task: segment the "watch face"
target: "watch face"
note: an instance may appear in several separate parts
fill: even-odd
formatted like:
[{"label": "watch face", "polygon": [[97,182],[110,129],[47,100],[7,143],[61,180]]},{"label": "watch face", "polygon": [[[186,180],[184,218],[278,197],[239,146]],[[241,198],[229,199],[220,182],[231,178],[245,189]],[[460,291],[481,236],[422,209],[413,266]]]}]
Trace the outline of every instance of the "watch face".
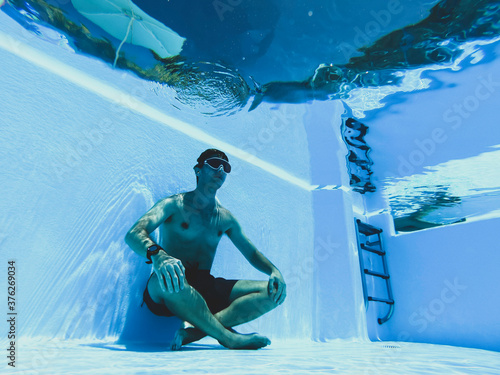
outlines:
[{"label": "watch face", "polygon": [[149,251],[151,252],[158,251],[160,247],[157,245],[153,245],[149,247],[148,250]]}]

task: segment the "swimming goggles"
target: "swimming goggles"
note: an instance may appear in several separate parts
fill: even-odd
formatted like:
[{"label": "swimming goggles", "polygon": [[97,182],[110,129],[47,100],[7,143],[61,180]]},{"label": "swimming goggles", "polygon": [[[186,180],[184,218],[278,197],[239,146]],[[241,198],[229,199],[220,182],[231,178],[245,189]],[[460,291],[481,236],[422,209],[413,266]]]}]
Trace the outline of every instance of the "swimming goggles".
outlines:
[{"label": "swimming goggles", "polygon": [[204,164],[205,164],[212,168],[212,169],[217,170],[222,166],[225,173],[230,173],[231,169],[231,165],[225,160],[220,158],[210,158],[206,160],[205,159]]}]

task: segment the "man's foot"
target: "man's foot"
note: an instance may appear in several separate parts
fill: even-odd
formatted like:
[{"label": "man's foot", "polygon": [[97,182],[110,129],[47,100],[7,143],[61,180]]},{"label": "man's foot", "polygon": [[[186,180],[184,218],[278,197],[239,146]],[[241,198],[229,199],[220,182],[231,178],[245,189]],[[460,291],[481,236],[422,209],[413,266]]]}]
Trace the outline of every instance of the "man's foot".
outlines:
[{"label": "man's foot", "polygon": [[271,344],[271,341],[267,337],[261,336],[257,334],[234,334],[234,336],[231,340],[231,342],[226,345],[222,343],[220,343],[230,349],[250,349],[254,350],[259,349]]},{"label": "man's foot", "polygon": [[185,326],[178,329],[171,344],[171,350],[180,350],[181,346],[197,341],[205,337],[206,335],[204,332],[192,326]]},{"label": "man's foot", "polygon": [[[183,322],[182,326],[177,331],[174,336],[174,338],[171,344],[171,350],[180,350],[183,345],[186,345],[199,340],[207,336],[203,331],[193,326],[187,322]],[[232,333],[239,334],[232,328],[226,328]]]},{"label": "man's foot", "polygon": [[[232,334],[230,340],[224,343],[219,341],[222,345],[230,349],[249,349],[256,350],[268,345],[272,342],[268,338],[257,334],[240,334],[231,328],[227,328]],[[180,350],[182,346],[197,341],[206,336],[204,332],[186,322],[185,322],[181,328],[177,331],[171,344],[171,350]]]}]

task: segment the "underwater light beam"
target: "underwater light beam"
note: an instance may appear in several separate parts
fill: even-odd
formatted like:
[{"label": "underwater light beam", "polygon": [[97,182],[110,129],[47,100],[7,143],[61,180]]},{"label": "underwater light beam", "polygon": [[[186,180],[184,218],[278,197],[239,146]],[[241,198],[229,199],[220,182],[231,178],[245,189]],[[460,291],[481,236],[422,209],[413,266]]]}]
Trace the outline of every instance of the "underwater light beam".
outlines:
[{"label": "underwater light beam", "polygon": [[182,133],[196,140],[216,148],[222,149],[229,154],[253,165],[285,181],[308,191],[314,190],[318,185],[312,185],[301,179],[272,164],[258,158],[252,154],[230,144],[220,140],[185,122],[170,116],[130,95],[123,92],[87,74],[41,52],[0,31],[0,48],[18,57],[52,73],[111,102],[131,110]]}]

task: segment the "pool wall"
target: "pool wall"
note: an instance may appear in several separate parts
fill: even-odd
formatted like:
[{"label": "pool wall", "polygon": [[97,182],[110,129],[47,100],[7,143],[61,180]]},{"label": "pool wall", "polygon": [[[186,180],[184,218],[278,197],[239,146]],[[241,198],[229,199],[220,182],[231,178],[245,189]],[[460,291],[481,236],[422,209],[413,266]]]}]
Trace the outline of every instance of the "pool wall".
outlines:
[{"label": "pool wall", "polygon": [[495,246],[500,219],[493,219],[463,224],[458,224],[390,237],[386,236],[385,243],[390,254],[391,279],[397,304],[393,319],[374,330],[382,340],[398,340],[463,346],[500,351],[500,323],[498,319],[500,308],[500,295],[498,290],[500,255]]},{"label": "pool wall", "polygon": [[[380,326],[375,319],[386,314],[388,307],[384,304],[370,303],[367,313],[368,332],[371,339],[412,341],[463,346],[500,351],[500,323],[497,316],[500,309],[498,237],[500,203],[492,197],[489,206],[470,199],[462,199],[459,205],[449,208],[450,212],[462,216],[466,222],[408,233],[395,233],[394,223],[390,214],[387,196],[379,189],[376,193],[366,194],[362,203],[356,206],[358,217],[384,229],[384,240],[395,299],[395,309],[392,319]],[[372,148],[371,156],[374,161],[374,177],[380,180],[386,177],[404,178],[413,174],[427,175],[429,186],[435,185],[429,166],[443,165],[449,161],[464,162],[450,176],[451,194],[460,196],[460,190],[478,186],[477,196],[490,192],[495,196],[498,185],[489,175],[494,172],[495,165],[480,165],[478,155],[496,155],[500,139],[500,129],[497,118],[500,93],[498,89],[500,62],[497,56],[500,51],[498,43],[484,47],[483,51],[470,56],[462,64],[466,69],[456,72],[452,70],[428,72],[422,78],[433,77],[432,90],[397,95],[392,104],[365,120],[370,129],[366,140]],[[441,208],[442,215],[446,217],[446,208]],[[469,173],[476,170],[476,176]]]},{"label": "pool wall", "polygon": [[347,150],[340,133],[344,106],[338,101],[310,103],[305,119],[311,162],[311,183],[319,187],[312,192],[314,216],[314,250],[313,259],[306,259],[302,267],[314,271],[314,305],[313,336],[315,340],[325,341],[338,338],[366,340],[366,323],[358,258],[352,206],[354,201],[361,198],[347,189],[349,183],[346,162]]},{"label": "pool wall", "polygon": [[[124,243],[123,237],[132,224],[160,198],[196,187],[193,164],[201,151],[209,147],[227,148],[234,169],[218,195],[221,202],[236,215],[250,240],[280,268],[289,284],[287,302],[268,315],[242,327],[243,332],[258,331],[274,339],[305,339],[366,338],[366,327],[353,246],[344,223],[348,214],[349,194],[341,190],[311,192],[298,182],[339,184],[342,173],[337,153],[341,143],[329,144],[337,138],[333,120],[338,119],[343,107],[335,102],[310,106],[263,104],[250,113],[245,110],[229,118],[202,117],[165,105],[169,93],[160,96],[158,89],[123,71],[113,70],[106,64],[68,51],[61,54],[61,46],[40,40],[0,13],[2,20],[0,28],[2,72],[0,79],[2,90],[0,103],[2,136],[0,141],[3,195],[1,206],[3,235],[2,261],[15,260],[17,269],[19,334],[26,337],[117,340],[121,342],[169,342],[179,323],[178,319],[156,317],[141,305],[142,293],[151,268]],[[267,279],[249,265],[228,240],[223,239],[213,269],[214,274],[230,278]],[[258,155],[258,159],[233,156],[235,149]],[[323,176],[313,159],[322,161],[331,174]],[[258,160],[270,162],[270,170],[259,168]]]},{"label": "pool wall", "polygon": [[[339,338],[365,340],[369,331],[371,339],[407,340],[498,349],[498,324],[493,317],[498,308],[498,275],[491,264],[498,264],[493,235],[498,219],[395,236],[389,214],[370,216],[367,212],[388,208],[386,202],[378,195],[368,197],[350,193],[345,168],[345,149],[339,135],[342,108],[337,102],[291,105],[262,104],[253,112],[242,111],[229,118],[209,118],[163,106],[169,94],[157,95],[151,87],[135,77],[94,60],[68,52],[61,54],[61,47],[38,39],[1,13],[0,31],[16,37],[1,48],[0,157],[4,197],[0,207],[2,214],[2,263],[15,258],[18,270],[18,305],[21,335],[67,338],[113,339],[123,342],[168,342],[179,320],[156,317],[139,304],[150,267],[123,243],[123,236],[133,223],[160,198],[195,187],[192,168],[200,152],[209,147],[231,145],[283,169],[274,174],[257,166],[254,160],[229,155],[235,169],[220,192],[219,200],[237,216],[250,239],[281,269],[289,285],[287,302],[266,316],[241,328],[244,332],[259,331],[273,338],[328,340]],[[377,326],[372,318],[379,313],[370,307],[365,318],[354,228],[355,216],[384,228],[396,300],[395,316],[384,326]],[[227,239],[222,241],[213,271],[220,276],[263,279],[263,275],[252,269]],[[287,175],[323,188],[310,191],[287,180]],[[186,134],[170,126],[179,116],[192,127]],[[129,98],[134,97],[168,116],[154,119],[151,111]],[[42,51],[40,61],[30,61],[27,46]],[[424,330],[420,308],[433,313]],[[84,86],[89,80],[80,72],[90,72],[99,85]],[[451,296],[449,283],[467,286]],[[53,56],[62,64],[58,72],[50,71]],[[217,143],[203,141],[198,129],[215,138]],[[416,250],[425,243],[426,256]],[[477,264],[470,268],[472,253]],[[428,279],[423,280],[422,268],[426,270]],[[449,247],[449,236],[457,242]],[[457,251],[468,256],[456,258]],[[456,323],[464,330],[457,333]],[[0,286],[5,291],[4,279]]]}]

